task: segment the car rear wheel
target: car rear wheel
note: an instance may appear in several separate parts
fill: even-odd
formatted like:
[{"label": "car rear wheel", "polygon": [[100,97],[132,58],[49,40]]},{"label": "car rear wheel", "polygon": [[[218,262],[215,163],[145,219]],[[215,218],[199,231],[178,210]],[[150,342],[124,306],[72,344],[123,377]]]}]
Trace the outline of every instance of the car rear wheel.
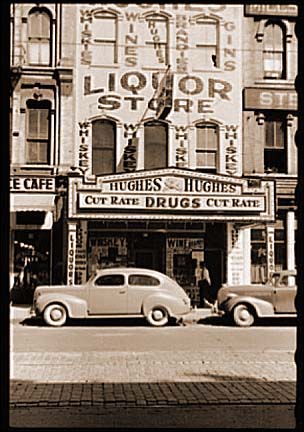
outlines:
[{"label": "car rear wheel", "polygon": [[155,307],[149,311],[146,317],[146,318],[150,325],[159,327],[164,326],[168,323],[169,319],[169,314],[167,310],[163,307]]},{"label": "car rear wheel", "polygon": [[243,304],[238,304],[240,305],[235,306],[232,313],[234,322],[237,326],[246,327],[251,326],[254,322],[255,321],[255,317],[253,313],[247,305]]},{"label": "car rear wheel", "polygon": [[49,304],[45,309],[43,315],[44,320],[48,325],[57,327],[62,326],[66,323],[67,317],[67,312],[64,306],[60,304]]}]

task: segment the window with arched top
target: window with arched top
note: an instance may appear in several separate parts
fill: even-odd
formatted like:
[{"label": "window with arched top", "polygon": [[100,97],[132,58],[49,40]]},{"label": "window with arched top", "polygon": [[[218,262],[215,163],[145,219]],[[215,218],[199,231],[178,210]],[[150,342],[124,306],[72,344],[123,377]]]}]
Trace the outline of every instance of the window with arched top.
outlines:
[{"label": "window with arched top", "polygon": [[207,123],[203,122],[196,125],[196,169],[200,171],[207,172],[216,172],[218,163],[218,152],[219,130],[218,125],[211,123]]},{"label": "window with arched top", "polygon": [[168,161],[168,128],[167,124],[159,121],[152,121],[144,123],[144,165],[145,169],[150,169],[167,167]]},{"label": "window with arched top", "polygon": [[116,125],[113,121],[99,119],[92,122],[92,170],[93,174],[98,175],[113,173],[116,171]]},{"label": "window with arched top", "polygon": [[118,21],[117,15],[113,13],[109,12],[99,12],[94,15],[92,23],[92,42],[91,46],[92,50],[92,64],[99,65],[116,64],[118,61],[118,48],[117,43]]},{"label": "window with arched top", "polygon": [[164,66],[169,64],[168,30],[169,22],[167,17],[159,14],[150,14],[145,17],[147,31],[145,32],[146,36],[143,59],[145,66],[149,66],[153,67],[160,66]]},{"label": "window with arched top", "polygon": [[28,42],[28,62],[30,65],[51,66],[51,16],[49,12],[43,9],[37,8],[39,9],[34,9],[29,13],[27,23],[28,34],[27,38]]},{"label": "window with arched top", "polygon": [[51,144],[50,142],[51,128],[51,102],[47,100],[35,101],[37,100],[28,100],[26,106],[26,163],[31,164],[50,164],[50,148]]},{"label": "window with arched top", "polygon": [[264,30],[263,45],[263,56],[264,78],[281,79],[286,78],[286,31],[282,24],[277,22],[268,21],[265,26]]},{"label": "window with arched top", "polygon": [[212,18],[206,17],[201,17],[196,19],[192,32],[194,43],[195,48],[191,54],[192,63],[194,69],[206,69],[211,70],[219,67],[219,24],[218,20]]}]

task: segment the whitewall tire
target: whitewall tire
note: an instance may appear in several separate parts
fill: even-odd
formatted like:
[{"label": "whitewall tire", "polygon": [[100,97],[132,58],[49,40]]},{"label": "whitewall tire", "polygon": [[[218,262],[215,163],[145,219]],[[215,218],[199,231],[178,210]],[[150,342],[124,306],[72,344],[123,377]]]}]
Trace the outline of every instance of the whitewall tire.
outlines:
[{"label": "whitewall tire", "polygon": [[169,314],[165,307],[158,306],[153,308],[148,312],[148,313],[146,317],[147,320],[150,325],[158,327],[164,326],[168,323],[169,319]]},{"label": "whitewall tire", "polygon": [[247,327],[252,326],[255,320],[255,317],[253,313],[250,309],[246,304],[240,304],[235,306],[232,312],[233,320],[236,325],[242,327]]},{"label": "whitewall tire", "polygon": [[60,304],[55,304],[55,303],[47,306],[44,311],[43,316],[45,323],[51,326],[59,327],[64,325],[66,323],[67,319],[67,312],[64,306]]}]

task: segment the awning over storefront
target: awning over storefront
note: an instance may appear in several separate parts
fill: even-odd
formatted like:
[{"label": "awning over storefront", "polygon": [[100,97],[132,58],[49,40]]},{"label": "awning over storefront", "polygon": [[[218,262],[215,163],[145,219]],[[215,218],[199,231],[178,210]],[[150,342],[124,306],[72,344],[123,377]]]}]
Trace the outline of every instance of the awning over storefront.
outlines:
[{"label": "awning over storefront", "polygon": [[82,177],[69,177],[69,205],[68,210],[70,218],[97,219],[169,220],[224,221],[242,222],[255,221],[273,221],[275,218],[274,181],[259,181],[222,175],[200,173],[196,171],[176,168],[167,168],[155,170],[120,174],[107,175],[89,179]]},{"label": "awning over storefront", "polygon": [[[39,229],[51,229],[53,224],[53,213],[55,209],[55,194],[16,194],[12,193],[10,196],[10,204],[11,212],[17,213],[22,212],[22,213],[26,212],[29,216],[24,220],[19,221],[19,225],[39,225]],[[37,213],[43,213],[43,217],[37,218]]]},{"label": "awning over storefront", "polygon": [[37,194],[23,194],[10,194],[10,203],[11,211],[15,212],[18,211],[44,211],[46,212],[55,210],[55,203],[54,205],[55,195],[53,194],[45,194],[41,193]]}]

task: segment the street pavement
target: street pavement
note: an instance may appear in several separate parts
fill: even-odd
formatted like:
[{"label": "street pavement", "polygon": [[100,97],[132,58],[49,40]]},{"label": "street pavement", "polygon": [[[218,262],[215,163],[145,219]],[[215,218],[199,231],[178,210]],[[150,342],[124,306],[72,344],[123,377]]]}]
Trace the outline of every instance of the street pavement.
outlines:
[{"label": "street pavement", "polygon": [[[295,429],[296,370],[293,351],[268,351],[264,353],[217,351],[192,351],[177,351],[173,353],[163,351],[149,352],[59,352],[11,352],[10,427],[40,427],[75,428],[79,427],[104,428],[241,428]],[[29,308],[11,308],[11,323],[15,326],[28,316]],[[201,310],[199,323],[190,317],[187,326],[203,325],[203,318],[210,316],[210,310]]]}]

